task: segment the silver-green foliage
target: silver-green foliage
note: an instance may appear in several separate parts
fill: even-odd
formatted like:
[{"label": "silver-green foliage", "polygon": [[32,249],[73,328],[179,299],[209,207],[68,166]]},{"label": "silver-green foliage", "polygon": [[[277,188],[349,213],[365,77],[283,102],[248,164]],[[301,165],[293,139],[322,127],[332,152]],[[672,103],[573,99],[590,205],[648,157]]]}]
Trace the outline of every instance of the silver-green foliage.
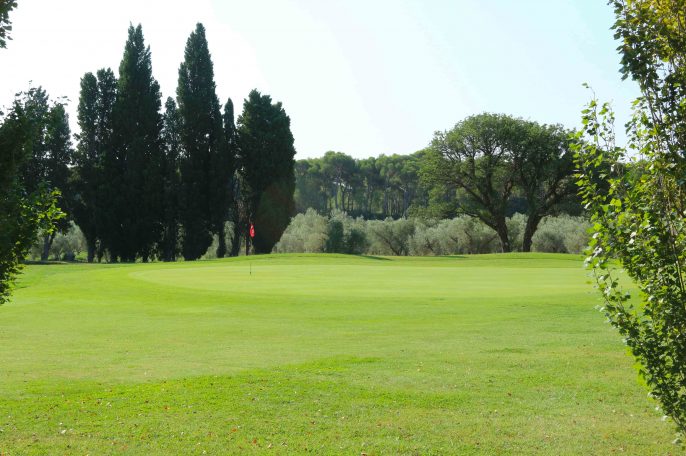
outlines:
[{"label": "silver-green foliage", "polygon": [[[48,259],[59,261],[74,261],[80,258],[87,250],[87,242],[85,237],[77,225],[72,222],[69,228],[66,232],[57,232],[51,245],[49,251]],[[29,253],[29,258],[33,260],[39,260],[43,251],[43,235],[41,234]]]},{"label": "silver-green foliage", "polygon": [[[341,211],[333,211],[329,217],[318,214],[314,209],[309,209],[303,214],[299,214],[294,217],[273,251],[280,253],[347,253],[351,254],[432,256],[445,255],[496,253],[502,251],[497,233],[476,218],[463,215],[452,219],[437,220],[433,219],[393,219],[365,221],[361,218],[354,219]],[[558,216],[545,218],[541,228],[543,233],[534,239],[534,247],[537,251],[579,253],[588,242],[588,223],[581,217]],[[511,236],[512,248],[521,251],[526,215],[515,214],[506,221]]]},{"label": "silver-green foliage", "polygon": [[315,210],[310,208],[304,213],[297,214],[291,221],[281,238],[274,248],[274,251],[278,253],[320,253],[324,252],[327,239],[328,218],[318,214]]},{"label": "silver-green foliage", "polygon": [[567,253],[578,254],[582,253],[587,246],[589,241],[589,236],[588,231],[591,225],[587,218],[578,216],[561,215],[556,217],[548,217],[544,218],[536,233],[533,237],[533,250],[538,252]]}]

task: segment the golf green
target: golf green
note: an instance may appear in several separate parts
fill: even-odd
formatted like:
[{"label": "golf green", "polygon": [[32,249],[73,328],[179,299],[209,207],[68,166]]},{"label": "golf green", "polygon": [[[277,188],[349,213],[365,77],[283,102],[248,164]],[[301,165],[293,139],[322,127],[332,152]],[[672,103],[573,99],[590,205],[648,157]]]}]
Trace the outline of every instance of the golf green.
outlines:
[{"label": "golf green", "polygon": [[0,454],[365,454],[666,454],[676,452],[671,425],[660,420],[618,335],[594,308],[600,302],[579,257],[564,255],[514,254],[431,258],[387,258],[334,255],[275,255],[190,263],[107,265],[39,265],[27,267],[10,302],[0,308]]}]

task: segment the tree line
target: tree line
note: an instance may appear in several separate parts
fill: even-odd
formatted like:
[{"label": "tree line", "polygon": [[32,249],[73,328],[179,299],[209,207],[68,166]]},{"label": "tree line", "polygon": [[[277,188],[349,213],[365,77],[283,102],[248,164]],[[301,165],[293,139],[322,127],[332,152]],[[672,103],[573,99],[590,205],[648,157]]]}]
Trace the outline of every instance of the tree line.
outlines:
[{"label": "tree line", "polygon": [[43,88],[32,88],[17,97],[0,127],[17,157],[18,184],[24,194],[32,194],[39,186],[54,191],[63,216],[43,237],[45,260],[56,232],[65,232],[72,221],[78,225],[87,242],[87,261],[125,262],[158,260],[173,261],[181,256],[186,260],[196,260],[206,252],[215,237],[221,239],[215,255],[221,257],[238,254],[243,239],[248,249],[249,226],[256,226],[252,247],[256,253],[270,252],[294,213],[294,144],[289,118],[281,104],[253,89],[245,102],[236,122],[231,98],[221,105],[216,94],[213,66],[203,25],[198,24],[187,40],[183,61],[179,68],[176,98],[168,97],[163,106],[159,85],[153,75],[150,49],[145,43],[141,25],[130,26],[118,74],[108,68],[86,73],[81,79],[77,118],[80,131],[75,137],[77,144],[73,147],[64,100],[51,101]]},{"label": "tree line", "polygon": [[449,130],[436,133],[429,147],[411,155],[382,155],[376,158],[355,159],[343,153],[330,151],[320,158],[296,161],[296,208],[301,214],[311,207],[323,215],[337,209],[367,219],[404,218],[415,216],[436,219],[448,219],[463,215],[471,216],[492,229],[497,234],[503,253],[513,250],[512,237],[506,220],[517,212],[526,215],[522,251],[530,251],[534,234],[544,217],[561,213],[576,215],[582,212],[575,190],[573,154],[571,150],[570,132],[559,125],[546,125],[506,115],[485,113],[468,117]]}]

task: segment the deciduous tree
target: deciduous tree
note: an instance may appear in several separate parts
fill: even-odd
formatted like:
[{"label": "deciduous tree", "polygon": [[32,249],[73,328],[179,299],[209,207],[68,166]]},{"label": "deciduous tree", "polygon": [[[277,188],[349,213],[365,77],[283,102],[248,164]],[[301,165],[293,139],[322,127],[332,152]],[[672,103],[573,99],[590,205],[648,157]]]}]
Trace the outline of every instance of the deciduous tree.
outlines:
[{"label": "deciduous tree", "polygon": [[[614,0],[616,37],[621,40],[622,73],[638,82],[643,96],[636,101],[634,118],[627,126],[628,148],[619,147],[615,140],[614,117],[609,107],[593,100],[583,114],[584,130],[579,134],[578,155],[580,192],[592,218],[594,232],[588,264],[594,269],[605,304],[603,309],[610,321],[619,331],[641,366],[640,373],[666,416],[671,418],[682,437],[686,431],[686,278],[686,154],[686,6],[682,0]],[[618,267],[622,268],[640,290],[638,303],[625,291]],[[624,165],[632,156],[638,158],[630,173]]]},{"label": "deciduous tree", "polygon": [[9,14],[13,9],[17,7],[17,2],[14,0],[0,0],[0,48],[6,48],[6,41],[11,40],[10,33],[12,29],[11,21],[9,19]]}]

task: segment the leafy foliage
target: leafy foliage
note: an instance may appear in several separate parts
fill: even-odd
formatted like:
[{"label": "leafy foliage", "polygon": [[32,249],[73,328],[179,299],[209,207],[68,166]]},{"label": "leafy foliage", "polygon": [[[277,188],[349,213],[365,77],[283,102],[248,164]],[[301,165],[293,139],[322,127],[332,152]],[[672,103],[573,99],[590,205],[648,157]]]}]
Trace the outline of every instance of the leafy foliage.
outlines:
[{"label": "leafy foliage", "polygon": [[[686,430],[686,290],[684,271],[686,264],[686,158],[686,58],[686,8],[682,0],[619,0],[609,2],[614,6],[616,38],[621,39],[622,71],[625,77],[632,77],[640,86],[643,96],[634,103],[634,116],[627,126],[628,148],[617,147],[615,140],[614,116],[609,106],[593,100],[583,112],[584,129],[576,136],[587,140],[577,145],[580,193],[591,214],[594,231],[588,263],[594,271],[605,302],[604,310],[610,321],[619,331],[641,366],[640,372],[652,394],[660,404],[666,416],[671,417],[682,437]],[[621,277],[615,260],[640,289],[640,304],[636,303],[622,287]],[[635,163],[629,168],[625,165],[632,157]],[[606,192],[601,191],[600,184],[605,184]]]},{"label": "leafy foliage", "polygon": [[513,250],[513,240],[509,232],[506,220],[514,199],[518,194],[526,200],[527,221],[523,236],[523,251],[530,251],[532,238],[542,218],[555,212],[564,199],[573,193],[573,159],[567,143],[567,134],[559,125],[548,126],[505,115],[486,113],[470,117],[460,122],[451,131],[437,132],[426,156],[421,173],[423,181],[433,189],[433,196],[441,206],[455,204],[459,212],[477,218],[497,232],[503,252]]},{"label": "leafy foliage", "polygon": [[[416,218],[408,219],[365,220],[360,217],[354,218],[341,211],[334,211],[328,216],[320,215],[311,207],[304,213],[297,214],[292,220],[274,249],[275,253],[338,253],[380,255],[405,255],[428,256],[494,253],[500,251],[497,233],[492,229],[473,217],[463,215],[452,219],[437,220]],[[542,252],[581,253],[588,243],[588,222],[585,218],[563,215],[545,217],[533,241],[533,249]],[[523,214],[516,214],[505,220],[512,235],[514,249],[520,250],[526,218]]]},{"label": "leafy foliage", "polygon": [[426,199],[424,190],[419,180],[419,169],[423,152],[407,155],[384,155],[362,159],[356,159],[342,152],[327,151],[323,157],[298,160],[295,166],[296,181],[295,202],[297,212],[303,212],[309,208],[313,208],[322,213],[327,213],[333,210],[342,210],[347,213],[371,219],[397,218],[406,217],[419,206],[425,205]]},{"label": "leafy foliage", "polygon": [[6,48],[6,40],[11,40],[10,33],[12,29],[11,21],[9,19],[9,13],[18,6],[16,0],[0,0],[0,48]]},{"label": "leafy foliage", "polygon": [[55,221],[63,216],[56,205],[60,192],[50,189],[45,180],[29,190],[23,186],[22,169],[32,155],[32,123],[36,119],[27,112],[25,100],[17,99],[0,126],[0,304],[6,302],[9,297],[14,279],[21,270],[21,264],[39,231],[50,233],[54,228]]},{"label": "leafy foliage", "polygon": [[55,225],[42,233],[44,248],[43,260],[47,259],[48,252],[56,231],[68,231],[71,212],[71,201],[68,201],[69,194],[69,168],[73,160],[73,152],[67,114],[62,100],[51,101],[46,91],[39,86],[19,94],[15,100],[15,113],[19,103],[22,107],[21,112],[25,120],[26,138],[23,147],[27,155],[20,169],[21,186],[27,194],[54,193],[57,198],[57,205],[62,209],[63,217],[54,220]]}]

